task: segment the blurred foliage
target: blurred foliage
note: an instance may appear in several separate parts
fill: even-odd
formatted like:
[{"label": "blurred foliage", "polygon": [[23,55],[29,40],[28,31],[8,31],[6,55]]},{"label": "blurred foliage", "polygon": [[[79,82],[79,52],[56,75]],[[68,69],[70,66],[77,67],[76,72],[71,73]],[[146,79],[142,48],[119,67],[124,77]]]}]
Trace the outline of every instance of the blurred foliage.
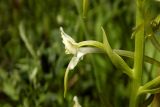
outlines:
[{"label": "blurred foliage", "polygon": [[[67,94],[67,98],[63,99],[63,79],[65,70],[71,57],[65,54],[64,46],[63,46],[59,30],[60,25],[65,29],[66,33],[70,34],[77,42],[84,40],[93,40],[102,41],[102,33],[100,27],[103,26],[110,35],[109,38],[110,43],[113,48],[130,50],[134,51],[134,40],[130,39],[134,25],[134,15],[135,7],[134,0],[89,0],[88,9],[85,19],[83,16],[82,0],[8,0],[0,0],[0,107],[72,107],[74,103],[72,99],[74,95],[78,95],[80,104],[84,107],[128,107],[128,99],[130,94],[129,90],[128,77],[117,70],[106,56],[94,54],[95,55],[87,55],[82,62],[81,61],[70,76],[69,85],[69,90]],[[148,8],[150,15],[149,17],[154,18],[160,8],[160,4],[154,1],[148,0]],[[24,31],[29,44],[32,48],[35,54],[35,57],[30,53],[24,41],[20,35],[18,27],[22,21],[24,25]],[[145,71],[147,71],[146,76],[144,80],[152,79],[156,74],[150,72],[150,69],[147,64]],[[155,54],[155,50],[151,45],[149,41],[147,41],[147,53],[151,56]],[[133,60],[125,59],[131,67],[133,63]],[[155,72],[158,68],[151,67]],[[149,76],[153,74],[153,76]]]}]

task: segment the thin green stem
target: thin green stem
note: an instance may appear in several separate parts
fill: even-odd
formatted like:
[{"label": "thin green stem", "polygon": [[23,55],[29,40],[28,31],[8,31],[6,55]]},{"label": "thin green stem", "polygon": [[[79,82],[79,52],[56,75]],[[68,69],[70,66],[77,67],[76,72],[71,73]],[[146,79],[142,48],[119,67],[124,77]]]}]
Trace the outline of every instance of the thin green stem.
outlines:
[{"label": "thin green stem", "polygon": [[87,46],[91,46],[96,47],[102,49],[102,51],[105,51],[105,49],[104,45],[100,42],[92,40],[87,40],[89,41],[83,41],[78,43],[78,47]]},{"label": "thin green stem", "polygon": [[88,8],[89,0],[83,0],[83,18],[85,19],[87,14]]},{"label": "thin green stem", "polygon": [[159,76],[154,79],[150,81],[143,86],[140,87],[139,91],[140,95],[142,93],[148,92],[151,93],[152,92],[153,93],[160,92],[155,90],[160,90],[160,85],[159,87],[160,83],[160,76]]},{"label": "thin green stem", "polygon": [[140,90],[138,94],[139,95],[144,93],[148,93],[153,94],[160,93],[160,88],[156,88],[152,89],[141,90],[141,87]]},{"label": "thin green stem", "polygon": [[[118,55],[126,57],[133,59],[134,57],[134,52],[131,51],[121,50],[114,49],[113,51],[117,53]],[[148,56],[144,55],[144,61],[150,63],[150,64],[154,64],[158,66],[160,66],[160,62],[157,60]]]},{"label": "thin green stem", "polygon": [[[144,27],[141,27],[137,32],[135,36],[135,48],[134,63],[134,71],[133,73],[134,77],[132,78],[132,82],[130,102],[129,107],[136,107],[138,106],[138,102],[137,100],[138,98],[137,93],[138,95],[138,90],[141,84],[142,74],[143,61],[144,49]],[[143,23],[144,19],[143,21],[142,12],[142,0],[137,0],[136,3],[136,26],[138,26]]]},{"label": "thin green stem", "polygon": [[[83,41],[78,43],[78,47],[89,46],[97,47],[97,48],[101,49],[102,53],[105,52],[105,48],[103,44],[97,41],[91,40],[87,41]],[[113,52],[117,53],[118,55],[130,58],[132,58],[133,60],[134,56],[134,52],[130,51],[115,49],[113,49]],[[145,55],[144,56],[144,61],[147,62],[151,64],[156,64],[154,65],[160,66],[160,62],[157,60],[153,58],[149,57]]]},{"label": "thin green stem", "polygon": [[[89,35],[84,21],[81,15],[81,13],[82,13],[79,5],[79,1],[78,0],[74,0],[76,8],[79,14],[79,17],[78,22],[80,22],[80,24],[83,30],[85,35]],[[87,6],[88,5],[88,0],[85,0],[85,2],[87,2],[85,5]],[[87,8],[86,7],[86,9],[87,9]],[[85,12],[85,14],[86,14],[86,13]]]},{"label": "thin green stem", "polygon": [[29,42],[25,34],[24,27],[23,23],[21,22],[19,26],[19,30],[21,39],[22,39],[25,44],[26,47],[32,56],[32,57],[36,59],[36,57],[37,57],[35,52],[33,48]]}]

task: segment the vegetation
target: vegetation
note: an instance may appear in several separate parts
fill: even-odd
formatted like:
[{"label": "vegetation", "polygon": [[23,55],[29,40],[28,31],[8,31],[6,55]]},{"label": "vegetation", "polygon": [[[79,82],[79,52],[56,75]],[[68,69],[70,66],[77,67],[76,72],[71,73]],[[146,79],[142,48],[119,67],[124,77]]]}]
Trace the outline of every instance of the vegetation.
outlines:
[{"label": "vegetation", "polygon": [[[159,13],[160,7],[160,2],[155,0],[82,0],[9,0],[11,1],[1,0],[0,3],[0,107],[71,107],[75,106],[90,107],[145,107],[149,105],[152,107],[159,107],[160,78],[159,66],[160,68],[160,47],[159,43],[160,27],[160,17]],[[71,49],[65,44],[68,40],[71,47]],[[65,49],[67,49],[67,52],[74,55],[65,55]]]}]

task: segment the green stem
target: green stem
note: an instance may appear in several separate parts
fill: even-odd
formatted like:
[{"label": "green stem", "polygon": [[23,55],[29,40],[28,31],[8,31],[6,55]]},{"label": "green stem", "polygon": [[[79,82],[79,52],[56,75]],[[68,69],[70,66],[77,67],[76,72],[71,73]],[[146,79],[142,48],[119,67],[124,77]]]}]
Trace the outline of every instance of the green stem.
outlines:
[{"label": "green stem", "polygon": [[24,42],[26,47],[31,55],[35,60],[37,60],[37,56],[36,53],[33,48],[31,44],[26,36],[25,32],[24,28],[25,30],[24,25],[24,24],[22,21],[19,25],[19,30],[20,36],[23,41]]},{"label": "green stem", "polygon": [[140,87],[139,90],[139,94],[146,93],[153,93],[154,94],[160,92],[160,76],[159,76],[154,79],[145,84],[145,85]]},{"label": "green stem", "polygon": [[88,8],[89,0],[83,0],[83,18],[85,19],[87,14]]},{"label": "green stem", "polygon": [[[135,48],[134,63],[134,70],[133,75],[134,77],[132,78],[131,91],[130,100],[129,107],[137,107],[138,105],[138,100],[137,102],[138,96],[138,91],[141,84],[142,72],[143,62],[144,46],[144,27],[141,27],[137,32],[135,36]],[[136,3],[137,7],[136,8],[136,26],[138,26],[144,22],[142,21],[144,21],[141,13],[142,11],[142,2],[141,0],[137,0]]]},{"label": "green stem", "polygon": [[[91,40],[87,41],[83,41],[78,43],[78,47],[91,46],[96,47],[100,49],[101,49],[102,53],[105,52],[105,48],[103,44],[97,41]],[[127,57],[133,59],[134,57],[134,52],[130,51],[115,49],[113,49],[113,53],[114,52],[121,56]],[[150,63],[150,64],[154,64],[158,66],[160,66],[160,62],[159,61],[155,59],[144,55],[144,61]]]},{"label": "green stem", "polygon": [[[113,51],[117,53],[118,55],[126,57],[133,59],[134,57],[134,52],[124,50],[120,50],[114,49]],[[144,56],[144,61],[149,63],[152,64],[156,64],[154,65],[160,66],[160,62],[157,60],[153,58],[149,57],[145,55]]]},{"label": "green stem", "polygon": [[78,47],[90,46],[99,48],[100,49],[105,52],[105,48],[103,44],[100,42],[92,40],[87,40],[89,41],[83,41],[78,43]]},{"label": "green stem", "polygon": [[138,94],[139,95],[145,93],[155,94],[160,93],[160,88],[149,89],[143,90],[140,88],[140,90]]}]

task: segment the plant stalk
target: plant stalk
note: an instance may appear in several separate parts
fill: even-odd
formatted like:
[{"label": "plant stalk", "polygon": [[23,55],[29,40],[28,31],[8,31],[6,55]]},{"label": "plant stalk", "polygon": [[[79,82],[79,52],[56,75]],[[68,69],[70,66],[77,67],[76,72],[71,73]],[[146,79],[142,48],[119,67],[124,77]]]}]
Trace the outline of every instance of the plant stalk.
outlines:
[{"label": "plant stalk", "polygon": [[143,20],[144,22],[142,12],[143,7],[142,0],[136,0],[136,26],[138,26],[142,24],[143,24],[143,26],[141,27],[140,27],[135,36],[135,47],[134,62],[133,75],[131,87],[131,93],[129,107],[138,107],[138,100],[137,102],[138,96],[138,90],[141,84],[142,75],[143,65],[144,48],[144,27]]}]

